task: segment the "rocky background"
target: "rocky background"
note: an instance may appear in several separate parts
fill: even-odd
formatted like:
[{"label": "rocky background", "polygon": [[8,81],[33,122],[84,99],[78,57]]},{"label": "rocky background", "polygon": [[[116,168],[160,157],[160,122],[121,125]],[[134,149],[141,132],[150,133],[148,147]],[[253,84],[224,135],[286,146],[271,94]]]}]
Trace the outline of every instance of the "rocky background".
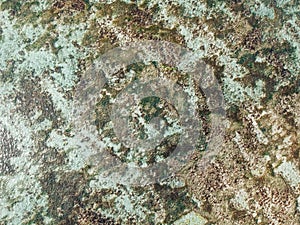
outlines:
[{"label": "rocky background", "polygon": [[[43,0],[37,1],[1,0],[0,25],[0,224],[148,224],[214,224],[223,225],[280,224],[293,225],[300,224],[300,164],[299,160],[300,142],[300,79],[300,4],[298,0],[184,0],[107,1],[85,0]],[[93,61],[108,50],[138,40],[153,40],[173,42],[198,53],[205,62],[214,68],[214,73],[222,89],[226,106],[226,130],[225,139],[219,154],[204,170],[198,166],[203,152],[201,148],[195,154],[192,160],[177,174],[163,182],[142,187],[133,187],[122,185],[103,184],[92,164],[87,163],[85,156],[87,150],[80,149],[81,140],[77,139],[72,126],[72,107],[76,86]],[[95,123],[100,131],[106,126],[108,103],[113,102],[114,89],[105,92],[109,98],[100,100],[95,115]],[[180,82],[181,74],[163,65],[133,67],[138,72],[173,74]],[[201,115],[205,118],[210,114],[203,110]],[[111,151],[112,142],[108,142],[106,147]],[[156,107],[151,104],[144,109]]]}]

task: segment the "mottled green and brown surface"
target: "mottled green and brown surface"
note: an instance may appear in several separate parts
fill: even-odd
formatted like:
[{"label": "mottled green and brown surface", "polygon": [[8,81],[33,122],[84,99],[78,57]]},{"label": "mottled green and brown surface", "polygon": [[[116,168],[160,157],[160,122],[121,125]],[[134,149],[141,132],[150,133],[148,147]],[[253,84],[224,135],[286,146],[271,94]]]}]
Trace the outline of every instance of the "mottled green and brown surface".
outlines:
[{"label": "mottled green and brown surface", "polygon": [[[1,0],[0,25],[0,224],[195,224],[237,225],[268,224],[296,225],[300,223],[300,79],[300,2],[296,0],[251,0],[247,1],[209,0],[149,0],[145,1],[47,0],[33,1]],[[225,98],[227,115],[225,140],[218,156],[203,170],[197,166],[201,159],[201,151],[196,151],[195,156],[177,175],[163,182],[143,187],[103,184],[92,166],[84,161],[85,152],[79,150],[80,140],[75,140],[72,128],[72,104],[75,88],[85,71],[98,56],[115,47],[139,40],[162,40],[179,44],[198,53],[213,68]],[[95,122],[98,129],[111,132],[107,129],[109,104],[116,93],[113,88],[107,88],[97,108]],[[135,68],[137,72],[171,74],[184,85],[184,76],[163,65],[151,65],[147,67]],[[162,108],[146,103],[143,110],[155,113],[164,113]],[[107,146],[110,152],[113,143],[109,142]],[[126,153],[122,153],[126,162]]]}]

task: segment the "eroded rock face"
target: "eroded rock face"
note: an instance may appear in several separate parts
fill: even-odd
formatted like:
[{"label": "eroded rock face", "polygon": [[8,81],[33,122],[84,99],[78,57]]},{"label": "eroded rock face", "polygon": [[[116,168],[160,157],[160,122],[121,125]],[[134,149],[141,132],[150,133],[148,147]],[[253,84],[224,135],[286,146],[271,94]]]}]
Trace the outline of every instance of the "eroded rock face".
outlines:
[{"label": "eroded rock face", "polygon": [[[202,224],[299,224],[300,182],[299,158],[300,142],[300,97],[299,93],[300,43],[299,3],[295,1],[204,1],[181,0],[163,1],[154,0],[146,1],[80,1],[24,1],[1,1],[0,25],[0,224]],[[185,165],[165,180],[145,186],[126,185],[116,179],[104,180],[104,174],[112,171],[117,164],[102,157],[101,150],[129,165],[148,166],[167,159],[176,147],[181,129],[178,112],[167,100],[152,96],[144,99],[130,111],[129,126],[135,132],[129,135],[145,140],[154,136],[161,127],[165,130],[167,138],[157,147],[145,152],[131,148],[117,135],[112,118],[112,107],[123,90],[135,81],[157,77],[172,81],[189,96],[188,100],[196,109],[195,117],[202,123],[197,129],[200,134],[193,154]],[[136,63],[109,75],[99,91],[96,96],[85,96],[95,98],[96,105],[84,105],[91,111],[86,120],[74,121],[74,104],[80,84],[88,90],[98,79],[86,80],[86,74],[99,57],[111,50],[127,44],[146,40],[165,41],[177,44],[192,52],[210,67],[224,97],[224,134],[214,159],[204,164],[203,159],[210,138],[212,115],[207,102],[211,101],[189,76],[174,67],[153,61],[146,63]],[[78,130],[74,124],[80,124],[83,128]],[[173,52],[168,49],[161,49],[168,54]],[[118,124],[121,134],[123,124]],[[121,54],[114,57],[125,57]]]}]

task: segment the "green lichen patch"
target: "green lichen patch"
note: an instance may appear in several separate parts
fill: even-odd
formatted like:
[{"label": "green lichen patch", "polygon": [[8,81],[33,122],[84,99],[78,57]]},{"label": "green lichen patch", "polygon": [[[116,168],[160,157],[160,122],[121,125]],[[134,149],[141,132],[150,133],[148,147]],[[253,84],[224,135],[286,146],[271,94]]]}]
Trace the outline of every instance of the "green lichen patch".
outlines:
[{"label": "green lichen patch", "polygon": [[[300,213],[299,132],[299,73],[300,45],[299,2],[291,0],[259,0],[241,1],[215,0],[133,1],[55,0],[27,1],[3,0],[0,4],[0,102],[0,224],[177,224],[192,223],[192,219],[208,224],[299,224]],[[182,184],[172,177],[160,184],[134,188],[104,182],[97,173],[102,166],[90,164],[89,159],[97,155],[89,145],[89,140],[79,139],[71,121],[73,94],[79,81],[84,78],[84,73],[92,62],[108,50],[139,40],[169,41],[188,47],[214,69],[214,74],[223,91],[226,111],[224,142],[215,160],[204,165],[201,160],[209,140],[210,128],[210,113],[199,84],[188,75],[180,72],[175,68],[153,62],[146,65],[138,63],[110,76],[107,83],[100,92],[95,108],[90,117],[97,129],[97,137],[105,151],[118,158],[124,163],[135,163],[140,166],[153,164],[168,157],[176,146],[179,138],[177,133],[173,133],[145,155],[140,155],[119,140],[114,130],[111,115],[116,98],[133,83],[157,78],[170,80],[184,90],[197,110],[197,117],[202,121],[197,150],[185,167],[176,174],[185,180]],[[146,140],[154,133],[148,132],[152,121],[159,118],[167,125],[175,124],[178,114],[166,100],[151,96],[145,98],[131,110],[130,122],[140,140]]]}]

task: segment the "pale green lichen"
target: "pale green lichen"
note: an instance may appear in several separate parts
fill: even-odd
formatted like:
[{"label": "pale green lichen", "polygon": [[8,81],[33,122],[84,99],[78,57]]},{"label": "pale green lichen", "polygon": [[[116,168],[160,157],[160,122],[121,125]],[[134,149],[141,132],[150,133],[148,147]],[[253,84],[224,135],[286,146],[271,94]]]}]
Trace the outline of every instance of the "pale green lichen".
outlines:
[{"label": "pale green lichen", "polygon": [[231,201],[236,205],[234,206],[240,210],[249,210],[249,204],[248,206],[249,197],[248,193],[243,189],[242,190],[238,190],[234,198]]},{"label": "pale green lichen", "polygon": [[276,168],[275,168],[274,172],[278,174],[281,174],[293,188],[299,188],[300,180],[300,175],[299,171],[296,167],[292,162],[284,161]]},{"label": "pale green lichen", "polygon": [[258,1],[255,1],[255,4],[254,4],[250,6],[251,12],[258,15],[262,17],[268,17],[270,19],[274,19],[275,17],[275,13],[273,7],[267,6],[262,2]]},{"label": "pale green lichen", "polygon": [[[7,221],[12,224],[21,224],[27,219],[26,215],[34,216],[37,213],[42,213],[47,218],[46,214],[48,201],[47,196],[43,194],[40,184],[37,179],[41,165],[31,159],[31,155],[34,154],[33,148],[34,144],[32,137],[34,131],[30,129],[28,125],[21,116],[15,115],[12,121],[10,113],[7,116],[7,109],[10,108],[11,113],[14,109],[7,99],[5,100],[2,99],[2,102],[5,102],[5,108],[1,108],[1,122],[4,123],[14,139],[17,140],[17,146],[20,150],[20,154],[10,158],[10,162],[14,169],[14,173],[9,176],[0,176],[0,183],[1,189],[0,200],[3,210],[0,211],[0,219]],[[14,123],[15,119],[19,123]]]},{"label": "pale green lichen", "polygon": [[[254,224],[258,222],[268,224],[299,224],[299,190],[300,176],[298,167],[299,151],[299,87],[300,49],[299,6],[296,1],[281,0],[274,3],[267,1],[230,2],[226,1],[137,1],[79,1],[31,1],[25,2],[1,1],[0,24],[0,102],[0,122],[18,150],[17,154],[10,154],[9,163],[13,169],[9,175],[0,174],[0,223],[9,224],[50,224],[67,223],[67,216],[73,224],[77,223],[74,197],[85,211],[95,213],[101,218],[112,218],[121,224],[192,224],[194,219],[196,224]],[[72,121],[72,92],[86,69],[97,57],[108,50],[127,43],[144,39],[153,39],[173,41],[194,51],[215,69],[215,74],[222,87],[226,102],[228,131],[223,150],[218,158],[204,170],[196,169],[201,157],[196,153],[179,178],[174,176],[160,184],[138,189],[118,185],[118,179],[107,180],[99,174],[100,167],[95,156],[98,152],[93,150],[87,140],[80,140],[74,131]],[[83,134],[93,142],[97,142],[100,148],[111,148],[117,155],[121,147],[111,136],[100,141],[95,138],[106,129],[112,129],[112,124],[108,122],[106,128]],[[140,117],[139,122],[145,125],[148,136],[155,135],[156,129]],[[194,89],[190,86],[185,89],[195,107],[198,100]],[[168,135],[177,133],[181,127],[175,127]],[[103,197],[103,201],[97,205],[94,199]],[[127,158],[133,162],[136,156],[132,153]],[[73,178],[77,184],[70,188]],[[114,93],[109,96],[113,104]],[[164,157],[157,156],[159,162]],[[124,88],[125,82],[119,87]],[[188,189],[188,195],[183,191]]]},{"label": "pale green lichen", "polygon": [[198,214],[194,212],[192,212],[185,215],[178,220],[174,222],[174,225],[205,225],[207,222],[207,220]]}]

